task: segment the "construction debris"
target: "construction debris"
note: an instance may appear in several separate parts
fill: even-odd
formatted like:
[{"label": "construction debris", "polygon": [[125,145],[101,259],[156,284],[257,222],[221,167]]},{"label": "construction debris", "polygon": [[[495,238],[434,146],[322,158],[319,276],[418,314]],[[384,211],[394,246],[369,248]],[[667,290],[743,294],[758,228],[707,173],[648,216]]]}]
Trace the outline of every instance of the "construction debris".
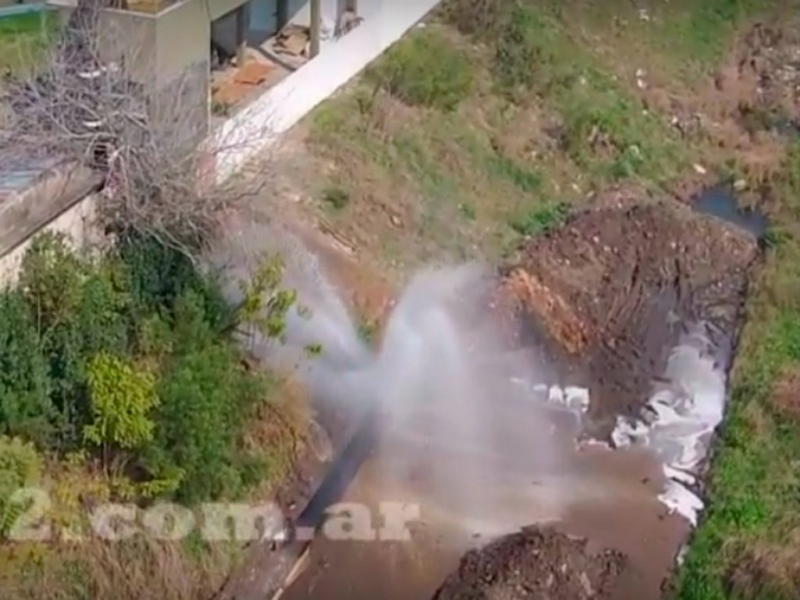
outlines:
[{"label": "construction debris", "polygon": [[280,31],[275,38],[274,47],[275,51],[279,53],[305,57],[309,56],[310,50],[310,29],[307,27],[293,24],[289,24]]}]

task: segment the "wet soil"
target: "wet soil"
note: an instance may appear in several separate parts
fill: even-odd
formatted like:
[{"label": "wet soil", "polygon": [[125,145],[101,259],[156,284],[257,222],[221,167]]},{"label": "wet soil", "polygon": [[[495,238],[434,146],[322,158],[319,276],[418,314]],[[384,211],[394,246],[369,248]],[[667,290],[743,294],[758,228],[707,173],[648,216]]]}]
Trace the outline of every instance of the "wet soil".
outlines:
[{"label": "wet soil", "polygon": [[[440,594],[468,587],[494,564],[501,567],[473,597],[521,590],[532,598],[658,598],[689,525],[657,501],[665,481],[658,461],[647,452],[634,449],[612,452],[600,446],[575,444],[587,424],[568,411],[542,411],[509,393],[508,382],[497,381],[489,427],[493,442],[442,437],[442,426],[455,406],[440,405],[442,415],[423,403],[401,418],[390,414],[370,447],[359,450],[367,459],[344,494],[344,500],[370,506],[377,516],[381,500],[412,502],[421,506],[421,519],[413,525],[411,539],[403,542],[334,540],[318,535],[311,544],[295,544],[278,551],[264,542],[222,597],[240,599],[261,598],[282,587],[289,572],[295,570],[282,600],[365,598],[404,599],[432,597],[449,573],[454,573]],[[635,191],[616,190],[598,198],[596,209],[574,216],[564,228],[528,243],[503,274],[500,299],[513,305],[525,333],[519,341],[523,346],[546,339],[553,364],[564,366],[551,383],[590,386],[589,434],[610,431],[618,414],[639,415],[685,319],[704,319],[723,332],[736,325],[750,267],[758,254],[755,236],[737,226],[677,203],[665,204],[645,200]],[[390,289],[325,241],[300,230],[294,231],[319,256],[331,281],[369,318],[380,322],[392,305]],[[327,463],[313,460],[297,468],[301,478],[280,499],[290,518],[298,518]],[[317,415],[337,452],[355,430],[351,417],[321,408]],[[523,568],[513,567],[525,549],[538,550],[543,558]],[[487,560],[483,554],[468,554],[456,572],[461,555],[486,543]],[[520,527],[551,524],[558,528],[515,533]],[[458,486],[440,485],[442,475],[457,478]],[[543,435],[553,452],[548,457],[541,453]],[[592,540],[589,545],[566,535]],[[506,551],[509,561],[497,561]],[[553,583],[543,588],[552,572]]]},{"label": "wet soil", "polygon": [[[466,552],[532,524],[549,524],[570,535],[580,536],[631,555],[618,572],[621,594],[617,598],[656,598],[689,526],[679,516],[671,515],[656,497],[665,483],[658,463],[648,452],[632,449],[616,453],[595,445],[574,445],[579,426],[574,414],[557,410],[541,410],[534,405],[509,398],[502,388],[498,388],[491,416],[499,439],[509,440],[507,444],[470,443],[470,439],[443,438],[437,428],[442,416],[423,407],[404,418],[383,421],[375,446],[345,494],[343,501],[369,507],[373,515],[378,515],[380,501],[402,501],[419,506],[419,518],[411,523],[408,541],[384,541],[334,540],[322,535],[316,537],[299,571],[281,600],[354,600],[363,599],[407,600],[431,597],[449,574],[457,568],[459,558]],[[535,452],[543,443],[552,450],[550,457]]]},{"label": "wet soil", "polygon": [[591,551],[586,539],[570,537],[551,528],[526,528],[521,531],[493,542],[481,549],[468,552],[462,559],[457,572],[451,574],[435,595],[433,600],[598,600],[619,597],[618,582],[626,563],[626,556],[615,550]]},{"label": "wet soil", "polygon": [[618,415],[639,416],[656,377],[663,373],[669,352],[675,345],[685,323],[707,322],[717,345],[730,344],[730,334],[736,330],[751,269],[758,254],[757,240],[752,234],[725,221],[674,202],[639,202],[625,191],[614,191],[598,201],[598,206],[573,217],[563,228],[527,243],[505,275],[504,293],[513,298],[532,337],[544,340],[590,391],[591,403],[589,413],[593,436],[608,436]]}]

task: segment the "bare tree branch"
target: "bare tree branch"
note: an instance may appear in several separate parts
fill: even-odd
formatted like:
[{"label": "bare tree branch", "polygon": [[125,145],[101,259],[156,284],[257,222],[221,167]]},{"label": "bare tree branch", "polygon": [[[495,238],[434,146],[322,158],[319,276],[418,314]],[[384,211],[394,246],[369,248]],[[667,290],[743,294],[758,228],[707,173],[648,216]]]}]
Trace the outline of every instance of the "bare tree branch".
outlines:
[{"label": "bare tree branch", "polygon": [[238,146],[257,143],[271,135],[269,122],[255,124],[227,139],[209,142],[208,61],[201,62],[168,79],[157,70],[154,51],[125,31],[113,31],[102,13],[111,0],[81,0],[69,19],[57,43],[49,50],[43,67],[30,76],[9,79],[0,90],[5,115],[0,138],[0,165],[23,168],[43,158],[77,162],[101,173],[104,179],[100,216],[109,231],[136,230],[155,235],[165,241],[185,248],[209,237],[220,211],[247,197],[259,194],[268,180],[265,174],[231,181],[223,186],[202,179],[206,167],[230,150],[229,143]]}]

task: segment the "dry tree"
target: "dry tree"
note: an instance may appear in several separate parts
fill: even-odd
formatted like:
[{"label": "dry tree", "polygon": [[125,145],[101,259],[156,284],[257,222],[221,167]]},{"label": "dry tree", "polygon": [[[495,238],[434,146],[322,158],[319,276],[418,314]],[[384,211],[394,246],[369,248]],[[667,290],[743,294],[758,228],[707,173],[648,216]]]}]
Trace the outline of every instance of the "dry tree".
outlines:
[{"label": "dry tree", "polygon": [[224,183],[217,181],[212,166],[224,153],[241,152],[248,145],[262,145],[271,134],[270,119],[249,123],[226,136],[211,135],[208,92],[209,78],[208,61],[201,61],[168,78],[159,70],[151,47],[104,13],[113,0],[81,0],[33,72],[23,77],[8,77],[0,87],[3,124],[0,134],[0,164],[5,168],[26,168],[45,159],[86,166],[102,176],[103,184],[98,214],[107,231],[135,230],[159,237],[163,241],[186,248],[206,238],[213,231],[219,212],[250,196],[261,194],[267,180],[267,160],[261,155],[260,164],[248,169],[248,178],[230,178]]}]

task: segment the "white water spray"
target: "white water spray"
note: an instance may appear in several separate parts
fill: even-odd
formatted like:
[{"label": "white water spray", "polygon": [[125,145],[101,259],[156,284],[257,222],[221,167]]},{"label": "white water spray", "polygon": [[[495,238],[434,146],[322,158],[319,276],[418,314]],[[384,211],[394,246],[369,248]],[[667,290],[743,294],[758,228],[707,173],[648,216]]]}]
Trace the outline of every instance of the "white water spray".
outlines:
[{"label": "white water spray", "polygon": [[[275,368],[294,367],[318,403],[329,403],[356,411],[373,408],[380,411],[381,434],[380,441],[381,472],[387,490],[400,481],[399,490],[421,485],[427,502],[462,522],[480,523],[480,528],[496,533],[540,520],[543,514],[555,519],[561,503],[551,485],[545,507],[542,489],[532,489],[538,472],[552,470],[553,456],[549,430],[528,392],[513,382],[541,380],[531,355],[508,351],[488,307],[488,295],[496,282],[489,271],[475,264],[425,271],[416,276],[403,292],[388,321],[380,348],[376,353],[361,339],[356,325],[334,287],[325,277],[317,259],[292,235],[277,235],[273,229],[250,223],[228,236],[210,259],[222,271],[224,292],[232,303],[241,300],[239,282],[251,276],[267,253],[281,252],[287,266],[283,285],[298,292],[298,304],[309,311],[306,315],[292,309],[287,319],[286,339],[281,343],[263,338],[255,329],[242,334],[254,354]],[[321,354],[310,357],[303,349],[319,344]]]},{"label": "white water spray", "polygon": [[661,459],[667,484],[659,499],[671,510],[685,517],[692,525],[696,525],[699,511],[703,509],[703,502],[689,487],[695,483],[707,453],[712,436],[723,417],[726,394],[726,373],[714,355],[714,348],[703,325],[696,325],[680,341],[669,358],[663,383],[656,388],[649,402],[650,416],[644,420],[634,421],[620,418],[612,437],[619,448],[632,444],[644,445],[654,449]]}]

